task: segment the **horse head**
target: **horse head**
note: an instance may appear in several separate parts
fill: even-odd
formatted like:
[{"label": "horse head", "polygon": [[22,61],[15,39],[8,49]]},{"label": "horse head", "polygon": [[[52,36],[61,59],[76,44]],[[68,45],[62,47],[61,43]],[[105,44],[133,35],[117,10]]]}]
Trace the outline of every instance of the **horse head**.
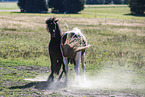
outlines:
[{"label": "horse head", "polygon": [[52,38],[55,37],[56,37],[57,30],[56,32],[57,28],[57,26],[56,28],[58,20],[54,17],[51,17],[47,19],[45,23],[46,23],[47,28],[46,28],[48,32],[50,32]]}]

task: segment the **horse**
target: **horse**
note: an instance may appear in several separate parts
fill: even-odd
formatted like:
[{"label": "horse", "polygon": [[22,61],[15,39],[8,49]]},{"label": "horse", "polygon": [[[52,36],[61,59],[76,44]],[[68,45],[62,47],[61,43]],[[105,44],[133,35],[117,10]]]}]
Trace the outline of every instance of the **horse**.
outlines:
[{"label": "horse", "polygon": [[79,68],[80,62],[82,62],[82,66],[83,76],[85,80],[85,64],[84,60],[85,56],[85,49],[90,46],[87,46],[87,42],[85,37],[78,28],[75,28],[71,31],[65,32],[63,35],[58,22],[59,21],[55,19],[57,18],[51,17],[53,18],[49,18],[46,20],[46,24],[48,32],[50,32],[51,38],[50,42],[49,43],[49,52],[51,63],[51,73],[48,78],[48,81],[53,81],[54,77],[53,73],[59,74],[59,72],[61,68],[62,65],[63,67],[63,69],[58,79],[59,81],[62,77],[63,73],[65,73],[65,81],[67,84],[68,76],[68,63],[74,63],[74,67],[76,74],[76,78],[78,78],[79,72]]},{"label": "horse", "polygon": [[65,32],[62,36],[61,45],[64,65],[65,65],[65,69],[66,75],[65,79],[67,82],[68,68],[68,64],[69,62],[74,64],[74,67],[76,76],[76,80],[80,81],[79,80],[79,67],[81,62],[82,64],[82,69],[84,81],[85,81],[86,77],[85,79],[85,49],[91,45],[88,45],[87,47],[87,42],[85,37],[78,28],[75,28],[71,31]]},{"label": "horse", "polygon": [[[49,76],[47,81],[53,81],[54,79],[54,74],[60,75],[59,74],[59,72],[63,64],[63,59],[60,46],[61,42],[62,31],[61,30],[58,23],[57,22],[59,21],[55,19],[57,18],[52,17],[50,18],[48,18],[45,23],[46,23],[46,28],[48,32],[50,32],[51,37],[48,48],[49,49],[49,53],[51,64],[51,74]],[[61,79],[63,72],[65,72],[64,66],[63,65],[63,70],[58,79],[59,80]]]}]

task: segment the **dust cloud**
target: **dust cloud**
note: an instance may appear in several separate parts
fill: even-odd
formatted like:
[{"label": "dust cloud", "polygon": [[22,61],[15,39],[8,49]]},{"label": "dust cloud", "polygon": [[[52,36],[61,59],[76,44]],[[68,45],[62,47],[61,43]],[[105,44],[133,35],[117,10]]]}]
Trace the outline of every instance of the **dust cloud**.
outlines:
[{"label": "dust cloud", "polygon": [[87,74],[86,79],[84,82],[83,79],[80,75],[80,80],[79,84],[78,84],[74,82],[72,82],[71,86],[74,87],[76,87],[86,89],[111,89],[115,90],[124,89],[141,89],[145,90],[145,83],[144,76],[140,74],[139,74],[132,69],[130,68],[118,66],[114,66],[110,67],[107,67],[101,70],[99,74],[98,72],[97,74],[92,76],[88,75]]},{"label": "dust cloud", "polygon": [[[64,88],[69,88],[86,89],[111,89],[115,90],[126,89],[145,89],[145,84],[143,78],[144,77],[137,74],[137,73],[130,69],[122,67],[113,67],[109,68],[105,68],[101,71],[95,75],[91,76],[92,75],[86,75],[86,80],[82,80],[84,79],[80,76],[79,77],[79,81],[74,80],[74,78],[70,77],[69,78],[67,85],[67,87],[63,81],[65,79],[61,79],[63,80],[59,82],[57,81],[54,82],[47,88],[52,89],[56,89],[66,87]],[[48,75],[44,74],[46,75],[40,75],[35,78],[28,78],[24,80],[35,81],[46,81],[48,77]]]}]

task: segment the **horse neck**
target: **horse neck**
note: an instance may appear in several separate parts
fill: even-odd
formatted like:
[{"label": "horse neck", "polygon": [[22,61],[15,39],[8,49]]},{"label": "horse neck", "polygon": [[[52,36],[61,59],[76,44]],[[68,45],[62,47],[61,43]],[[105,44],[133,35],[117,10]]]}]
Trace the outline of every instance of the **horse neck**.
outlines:
[{"label": "horse neck", "polygon": [[61,42],[61,38],[62,32],[58,23],[56,23],[56,33],[57,31],[56,36],[55,38],[51,38],[51,41],[56,43],[60,43]]},{"label": "horse neck", "polygon": [[61,39],[62,32],[60,27],[58,23],[56,23],[56,28],[57,34]]}]

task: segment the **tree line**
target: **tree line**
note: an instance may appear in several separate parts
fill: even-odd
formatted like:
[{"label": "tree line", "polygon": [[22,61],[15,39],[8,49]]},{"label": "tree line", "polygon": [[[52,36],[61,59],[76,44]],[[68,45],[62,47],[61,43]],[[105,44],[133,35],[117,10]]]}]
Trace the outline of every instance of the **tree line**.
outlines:
[{"label": "tree line", "polygon": [[22,13],[23,12],[30,12],[34,13],[47,12],[49,7],[50,8],[52,9],[52,12],[61,13],[77,13],[82,10],[84,9],[85,0],[18,0],[17,6],[18,5]]},{"label": "tree line", "polygon": [[128,4],[128,0],[86,0],[86,4]]},{"label": "tree line", "polygon": [[17,4],[21,11],[22,12],[35,13],[39,13],[44,11],[48,11],[48,6],[47,8],[46,0],[18,0],[18,3]]},{"label": "tree line", "polygon": [[12,2],[17,1],[19,0],[0,0],[0,2]]},{"label": "tree line", "polygon": [[84,5],[87,4],[128,4],[130,8],[131,12],[131,13],[136,14],[144,14],[145,10],[145,0],[18,0],[17,6],[18,5],[22,13],[23,12],[38,13],[42,13],[43,11],[43,13],[48,11],[48,8],[51,8],[51,11],[55,13],[77,13],[84,9]]},{"label": "tree line", "polygon": [[145,14],[145,0],[129,0],[129,4],[130,10],[132,13],[133,14]]}]

